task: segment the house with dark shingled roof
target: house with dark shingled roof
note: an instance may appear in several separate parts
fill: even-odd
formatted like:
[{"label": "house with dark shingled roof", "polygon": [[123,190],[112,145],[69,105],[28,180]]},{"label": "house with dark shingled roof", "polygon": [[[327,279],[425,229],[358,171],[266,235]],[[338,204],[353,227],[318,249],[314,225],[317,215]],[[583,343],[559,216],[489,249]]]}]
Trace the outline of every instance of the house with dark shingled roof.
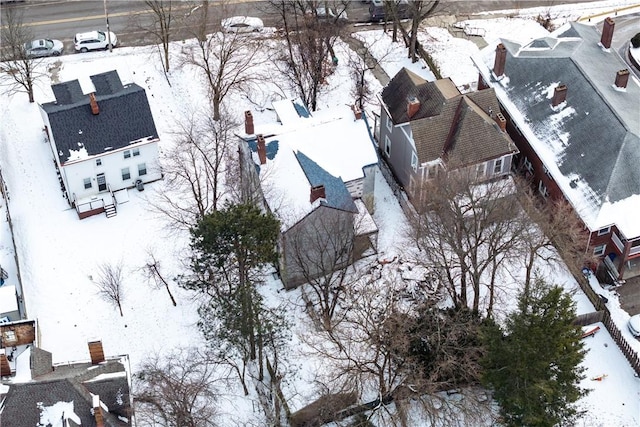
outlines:
[{"label": "house with dark shingled roof", "polygon": [[379,150],[414,205],[421,203],[425,183],[439,174],[452,170],[469,169],[479,182],[503,177],[509,175],[513,156],[519,151],[505,130],[506,122],[499,109],[500,105],[492,89],[462,94],[449,78],[429,82],[404,67],[392,78],[380,95],[381,105],[380,124],[377,130]]},{"label": "house with dark shingled roof", "polygon": [[84,94],[78,79],[51,86],[56,100],[39,105],[46,133],[52,149],[62,191],[71,206],[75,208],[80,219],[104,212],[109,216],[115,215],[118,198],[113,194],[121,190],[134,187],[137,182],[149,183],[162,177],[158,161],[158,143],[159,139],[145,90],[135,83],[123,84],[116,70],[90,76],[93,87],[89,94]]},{"label": "house with dark shingled roof", "polygon": [[481,51],[473,60],[480,73],[478,87],[490,87],[495,91],[508,124],[507,129],[519,148],[518,166],[522,174],[528,177],[542,198],[549,200],[563,199],[569,202],[585,226],[584,248],[588,256],[594,255],[602,258],[599,279],[610,283],[640,275],[640,140],[640,85],[616,50],[611,45],[615,24],[614,19],[606,18],[601,32],[592,24],[567,23],[546,37],[534,40],[524,45],[507,40],[498,40]]}]

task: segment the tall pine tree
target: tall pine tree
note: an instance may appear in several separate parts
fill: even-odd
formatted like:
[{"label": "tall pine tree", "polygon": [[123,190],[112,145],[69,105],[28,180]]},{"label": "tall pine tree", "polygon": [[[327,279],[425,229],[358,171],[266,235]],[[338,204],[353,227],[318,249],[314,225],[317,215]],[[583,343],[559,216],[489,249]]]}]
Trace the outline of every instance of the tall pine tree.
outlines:
[{"label": "tall pine tree", "polygon": [[500,405],[500,410],[505,426],[555,426],[575,419],[578,414],[573,404],[587,392],[578,386],[583,377],[584,368],[579,366],[585,354],[581,340],[582,329],[572,324],[575,318],[575,306],[570,296],[559,287],[549,285],[541,279],[536,279],[529,292],[523,292],[519,297],[518,309],[508,317],[504,330],[495,324],[490,324],[486,330],[487,354],[483,362],[485,370],[484,380],[494,391],[494,398]]},{"label": "tall pine tree", "polygon": [[205,336],[217,350],[226,352],[223,358],[227,359],[233,355],[240,356],[244,365],[249,360],[259,359],[260,380],[263,374],[264,347],[271,345],[271,341],[279,339],[275,330],[283,327],[282,317],[277,311],[269,310],[264,306],[261,295],[257,290],[257,285],[262,282],[263,266],[277,262],[276,246],[280,227],[279,221],[272,215],[252,205],[227,205],[223,210],[213,211],[205,216],[191,230],[191,268],[193,275],[182,283],[182,287],[206,293],[210,298],[200,309],[201,320],[199,324]]}]

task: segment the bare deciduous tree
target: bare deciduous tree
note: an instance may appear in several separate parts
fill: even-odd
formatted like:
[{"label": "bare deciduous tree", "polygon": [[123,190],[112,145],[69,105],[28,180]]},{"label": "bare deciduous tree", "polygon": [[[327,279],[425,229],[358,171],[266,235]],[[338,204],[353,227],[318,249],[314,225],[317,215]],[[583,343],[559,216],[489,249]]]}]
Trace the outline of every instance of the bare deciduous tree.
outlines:
[{"label": "bare deciduous tree", "polygon": [[167,280],[162,273],[160,260],[157,259],[153,250],[149,248],[147,251],[147,258],[145,266],[141,269],[143,274],[149,283],[151,283],[156,289],[165,288],[172,302],[173,306],[177,306],[176,301],[171,291]]},{"label": "bare deciduous tree", "polygon": [[398,27],[401,31],[409,49],[408,57],[414,62],[418,62],[417,49],[417,37],[420,24],[428,17],[433,15],[441,0],[429,0],[423,1],[421,0],[409,1],[408,13],[410,17],[411,25],[408,33],[403,25],[398,25],[400,18],[398,5],[393,2],[389,5],[388,10],[392,13],[394,22],[394,30]]},{"label": "bare deciduous tree", "polygon": [[170,69],[169,48],[170,38],[172,34],[172,25],[174,20],[173,1],[169,0],[145,0],[145,4],[151,12],[152,22],[146,28],[149,34],[153,36],[155,42],[162,46],[162,54],[161,54],[164,72],[168,73]]},{"label": "bare deciduous tree", "polygon": [[[326,78],[332,72],[328,62],[335,57],[333,47],[344,26],[344,22],[340,18],[340,14],[346,10],[347,5],[343,2],[333,2],[335,9],[335,16],[330,17],[326,11],[328,2],[320,1],[301,1],[273,0],[270,5],[277,14],[283,29],[282,33],[286,44],[286,52],[282,54],[276,64],[280,72],[291,80],[295,90],[305,104],[314,112],[317,107],[317,100]],[[317,12],[325,7],[325,15],[321,15]]]},{"label": "bare deciduous tree", "polygon": [[166,216],[174,224],[180,228],[189,228],[208,213],[218,209],[220,203],[228,190],[224,183],[229,163],[233,161],[232,157],[236,155],[233,131],[237,125],[227,113],[223,110],[218,120],[213,119],[208,111],[194,113],[178,125],[180,129],[174,147],[166,154],[163,169],[167,188],[158,194],[151,203],[155,210]]},{"label": "bare deciduous tree", "polygon": [[1,49],[0,74],[4,74],[0,79],[0,83],[5,89],[7,93],[13,93],[22,92],[27,93],[30,103],[34,103],[34,83],[39,76],[36,71],[39,61],[28,56],[24,45],[32,40],[32,35],[28,28],[23,24],[23,14],[22,9],[10,7],[3,7],[2,12],[3,24],[0,29],[1,39]]},{"label": "bare deciduous tree", "polygon": [[177,349],[163,357],[156,355],[144,361],[139,371],[134,376],[134,401],[138,425],[149,426],[176,427],[212,427],[218,425],[215,421],[218,411],[219,398],[223,393],[219,390],[224,387],[228,379],[224,376],[226,370],[209,360],[207,356],[194,349]]},{"label": "bare deciduous tree", "polygon": [[217,121],[221,119],[223,101],[229,92],[233,90],[248,90],[252,82],[256,80],[257,73],[254,69],[259,68],[258,54],[261,50],[262,39],[258,37],[245,36],[232,33],[215,33],[198,40],[198,46],[192,50],[184,51],[182,62],[196,67],[202,72],[209,92],[209,97],[213,110],[213,120]]},{"label": "bare deciduous tree", "polygon": [[98,294],[107,302],[117,307],[121,316],[123,316],[122,303],[124,299],[122,269],[122,262],[115,264],[104,263],[98,266],[98,275],[96,285],[98,288]]}]

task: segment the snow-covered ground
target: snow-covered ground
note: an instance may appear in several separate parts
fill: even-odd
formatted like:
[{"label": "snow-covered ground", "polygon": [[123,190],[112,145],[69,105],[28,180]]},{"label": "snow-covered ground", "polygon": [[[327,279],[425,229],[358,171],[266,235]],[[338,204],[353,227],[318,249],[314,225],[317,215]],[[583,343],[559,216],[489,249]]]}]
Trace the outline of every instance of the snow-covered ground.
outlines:
[{"label": "snow-covered ground", "polygon": [[[61,194],[37,105],[28,103],[25,94],[0,97],[0,163],[8,188],[26,307],[29,318],[38,320],[40,346],[53,353],[54,363],[88,359],[87,339],[101,338],[107,355],[130,354],[133,371],[151,354],[161,353],[179,346],[201,345],[202,339],[197,328],[197,302],[192,294],[171,283],[178,305],[174,307],[165,291],[151,288],[140,271],[151,250],[160,261],[165,276],[172,278],[180,273],[188,237],[184,232],[166,229],[166,223],[149,208],[148,198],[165,187],[162,181],[146,186],[144,192],[129,190],[129,201],[119,206],[118,215],[109,219],[101,215],[80,221]],[[164,76],[154,47],[116,48],[113,53],[99,52],[44,60],[46,65],[59,64],[54,78],[64,82],[117,68],[123,82],[135,82],[145,88],[161,139],[161,150],[169,147],[178,121],[206,102],[206,92],[191,68],[176,68],[170,73],[171,87]],[[586,340],[589,351],[584,362],[588,374],[582,385],[594,390],[579,403],[587,411],[582,426],[634,426],[640,424],[640,382],[605,329],[599,332]],[[454,38],[441,28],[427,28],[420,36],[438,64],[443,76],[450,76],[459,87],[474,87],[478,75],[469,58],[478,48],[471,41]],[[379,178],[376,187],[376,210],[374,216],[380,230],[378,244],[381,258],[391,257],[404,251],[401,239],[403,221],[402,212],[386,182]],[[111,306],[98,297],[95,281],[99,264],[122,262],[125,272],[123,317]],[[401,45],[394,45],[377,30],[359,34],[366,41],[377,39],[374,50],[388,53],[389,61],[380,61],[391,77],[404,65],[431,81],[434,77],[423,63],[410,64]],[[528,18],[502,18],[472,22],[475,26],[483,25],[488,37],[532,37],[544,34],[544,30]],[[352,104],[347,61],[340,61],[335,73],[329,80],[319,106]],[[222,409],[224,425],[234,425],[252,418],[258,407],[236,389],[229,391]],[[287,388],[301,394],[292,401],[294,410],[306,402],[301,398],[313,392],[309,380],[315,366],[292,346],[290,357],[299,367],[299,374],[292,377]],[[234,95],[235,114],[253,108],[256,124],[274,119],[269,102],[278,96],[265,96],[261,106],[247,105],[246,98]],[[3,221],[0,261],[12,280],[17,276],[7,223]],[[594,311],[591,305],[570,276],[557,276],[558,282],[574,292],[579,314]],[[279,292],[279,282],[270,282],[266,292],[272,291],[273,301],[299,301],[299,291]],[[42,79],[36,90],[36,103],[52,101],[51,80]],[[580,17],[596,12],[584,5],[574,5]],[[341,43],[336,50],[339,58],[348,55],[347,46]],[[172,46],[173,55],[178,55],[184,44],[178,42]],[[621,1],[601,2],[611,8],[620,6]],[[590,379],[607,374],[601,382]],[[622,311],[619,322],[623,324],[625,315]],[[300,311],[291,316],[307,316]]]}]

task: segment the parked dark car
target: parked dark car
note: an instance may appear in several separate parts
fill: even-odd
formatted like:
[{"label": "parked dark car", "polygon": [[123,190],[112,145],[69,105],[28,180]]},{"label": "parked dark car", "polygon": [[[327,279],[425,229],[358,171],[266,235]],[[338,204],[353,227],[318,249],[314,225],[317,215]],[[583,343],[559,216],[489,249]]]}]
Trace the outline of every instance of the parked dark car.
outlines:
[{"label": "parked dark car", "polygon": [[[371,22],[380,22],[391,19],[391,17],[386,18],[386,8],[384,0],[372,0],[369,4],[369,10],[370,18],[369,18]],[[398,15],[400,19],[404,19],[408,18],[409,12],[409,4],[408,0],[396,0],[396,4]]]}]

